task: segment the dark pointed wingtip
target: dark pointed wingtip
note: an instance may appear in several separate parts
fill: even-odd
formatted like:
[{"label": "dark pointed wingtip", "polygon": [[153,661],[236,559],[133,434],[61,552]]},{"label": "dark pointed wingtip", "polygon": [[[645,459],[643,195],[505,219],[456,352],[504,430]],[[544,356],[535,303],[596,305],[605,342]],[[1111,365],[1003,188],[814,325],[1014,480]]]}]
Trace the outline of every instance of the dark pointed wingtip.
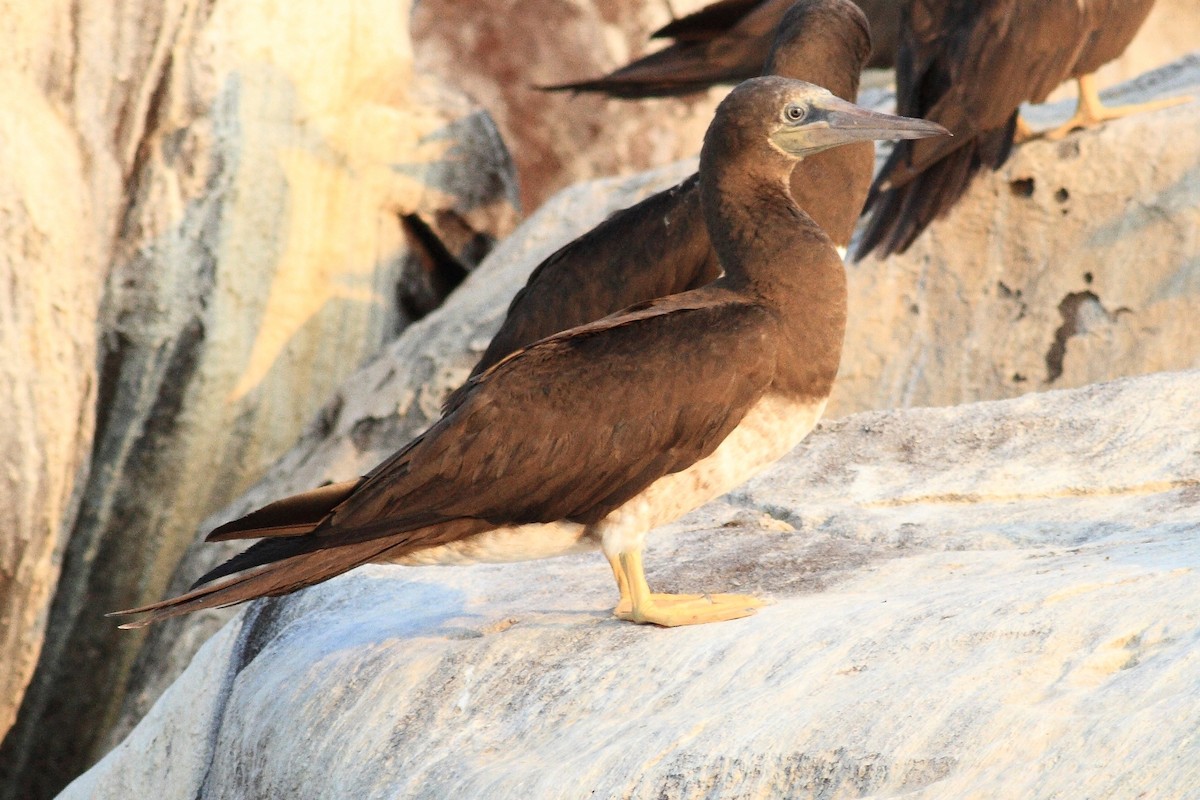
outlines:
[{"label": "dark pointed wingtip", "polygon": [[[133,620],[122,623],[117,626],[117,630],[133,630],[143,628],[150,624],[154,620],[151,618],[139,620]],[[121,610],[104,613],[103,617],[108,618],[127,616],[137,612],[133,610]]]},{"label": "dark pointed wingtip", "polygon": [[593,82],[587,81],[577,82],[557,84],[529,84],[530,88],[540,92],[553,93],[571,92],[574,96],[586,91],[595,91],[591,87]]}]

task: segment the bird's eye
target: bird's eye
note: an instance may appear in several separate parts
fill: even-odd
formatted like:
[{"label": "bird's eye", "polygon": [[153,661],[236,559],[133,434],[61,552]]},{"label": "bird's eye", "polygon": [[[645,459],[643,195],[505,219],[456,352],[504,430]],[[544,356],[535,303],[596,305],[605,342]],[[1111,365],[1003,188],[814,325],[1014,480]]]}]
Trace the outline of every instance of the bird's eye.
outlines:
[{"label": "bird's eye", "polygon": [[806,109],[800,105],[794,104],[789,104],[784,111],[784,115],[786,120],[792,123],[796,123],[803,120],[806,115]]}]

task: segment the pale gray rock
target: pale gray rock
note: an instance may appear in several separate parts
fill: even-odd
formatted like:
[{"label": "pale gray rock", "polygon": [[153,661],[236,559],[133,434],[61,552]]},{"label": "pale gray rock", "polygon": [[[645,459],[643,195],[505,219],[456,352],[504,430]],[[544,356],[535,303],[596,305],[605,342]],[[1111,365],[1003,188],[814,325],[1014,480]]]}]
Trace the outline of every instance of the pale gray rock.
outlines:
[{"label": "pale gray rock", "polygon": [[[869,258],[849,267],[850,317],[841,369],[830,407],[831,414],[895,406],[942,405],[1011,396],[1045,388],[1078,386],[1119,376],[1200,366],[1200,338],[1190,320],[1200,313],[1200,241],[1194,234],[1200,223],[1200,103],[1192,102],[1155,113],[1133,116],[1072,135],[1062,142],[1033,141],[1017,148],[1001,170],[978,177],[948,215],[932,224],[905,254],[881,261]],[[1200,53],[1104,93],[1114,103],[1137,102],[1163,96],[1200,95]],[[1034,127],[1048,127],[1068,118],[1074,100],[1027,110]]]},{"label": "pale gray rock", "polygon": [[615,589],[602,557],[589,555],[520,564],[451,568],[368,567],[288,598],[254,604],[213,638],[129,738],[63,794],[63,798],[192,797],[794,797],[798,798],[1091,797],[1183,798],[1200,783],[1195,734],[1200,721],[1200,617],[1194,601],[1200,589],[1200,371],[1160,374],[997,402],[861,414],[825,424],[782,462],[738,492],[653,535],[647,558],[652,586],[666,591],[749,590],[774,602],[745,620],[671,630],[633,626],[610,618]]}]

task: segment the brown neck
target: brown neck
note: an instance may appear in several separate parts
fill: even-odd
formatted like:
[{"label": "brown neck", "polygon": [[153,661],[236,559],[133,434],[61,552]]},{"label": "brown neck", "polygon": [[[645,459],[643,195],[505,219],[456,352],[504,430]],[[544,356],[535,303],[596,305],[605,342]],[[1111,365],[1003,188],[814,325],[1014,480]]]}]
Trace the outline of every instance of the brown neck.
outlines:
[{"label": "brown neck", "polygon": [[710,167],[703,163],[706,156],[714,156],[708,142],[702,155],[702,173],[713,178],[701,182],[701,202],[712,242],[725,273],[721,284],[750,297],[772,311],[780,321],[780,357],[773,389],[795,397],[816,398],[827,396],[837,372],[846,322],[846,279],[843,265],[829,238],[791,198],[785,176],[791,163],[774,164],[761,151],[746,159],[714,159]]}]

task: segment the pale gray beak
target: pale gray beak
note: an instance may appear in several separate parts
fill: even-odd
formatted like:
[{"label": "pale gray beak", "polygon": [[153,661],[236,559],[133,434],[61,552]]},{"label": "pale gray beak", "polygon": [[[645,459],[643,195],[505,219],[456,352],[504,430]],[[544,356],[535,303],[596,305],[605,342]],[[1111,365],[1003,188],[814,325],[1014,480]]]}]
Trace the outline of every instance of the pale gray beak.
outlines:
[{"label": "pale gray beak", "polygon": [[807,115],[795,125],[781,128],[772,137],[778,147],[794,155],[802,156],[847,143],[869,140],[915,139],[952,134],[939,124],[925,120],[899,116],[872,111],[831,95],[822,95],[810,99]]}]

